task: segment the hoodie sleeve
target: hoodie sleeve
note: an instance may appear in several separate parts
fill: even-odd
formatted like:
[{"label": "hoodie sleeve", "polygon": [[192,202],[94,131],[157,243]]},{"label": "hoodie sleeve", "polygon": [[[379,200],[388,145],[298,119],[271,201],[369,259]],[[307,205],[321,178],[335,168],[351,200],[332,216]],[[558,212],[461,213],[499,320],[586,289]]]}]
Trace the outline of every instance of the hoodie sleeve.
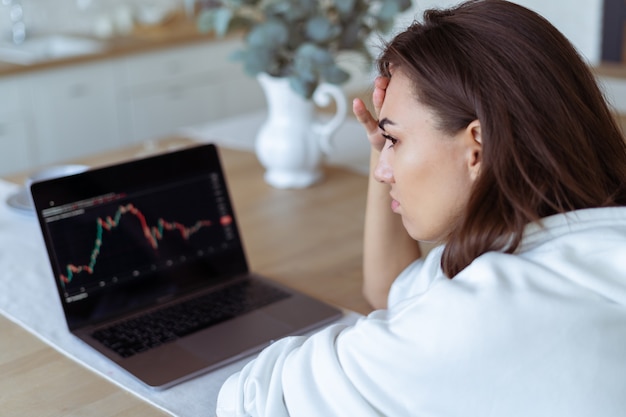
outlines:
[{"label": "hoodie sleeve", "polygon": [[[390,342],[399,340],[388,322],[388,311],[380,310],[358,320],[354,325],[335,324],[309,337],[299,336],[282,339],[264,350],[256,359],[226,381],[218,395],[217,412],[218,417],[251,416],[257,417],[310,416],[337,416],[348,410],[350,415],[363,417],[384,415],[376,399],[387,403],[384,391],[379,389],[377,381],[383,382],[389,379],[390,369],[373,365],[385,363],[379,359],[389,351],[373,340]],[[432,282],[432,277],[422,277],[424,260],[419,260],[408,267],[395,282],[391,297],[394,304],[400,304],[412,293],[425,291]],[[433,267],[424,268],[429,275],[439,268],[436,259],[425,263]],[[385,383],[389,389],[394,384]]]},{"label": "hoodie sleeve", "polygon": [[371,413],[371,408],[366,399],[362,397],[347,375],[343,372],[336,346],[336,339],[347,326],[343,325],[333,325],[308,338],[301,336],[284,338],[265,349],[257,358],[227,380],[220,391],[217,404],[217,415],[221,417],[266,416],[271,417],[336,415],[336,409],[362,410],[354,415],[362,416],[377,415]]},{"label": "hoodie sleeve", "polygon": [[269,347],[263,350],[255,360],[247,364],[241,371],[230,376],[221,388],[218,398],[216,411],[218,417],[245,416],[270,416],[281,417],[289,415],[283,399],[282,384],[282,371],[286,359],[292,351],[302,345],[305,340],[303,336],[286,338],[278,341]]},{"label": "hoodie sleeve", "polygon": [[386,310],[380,310],[358,320],[353,326],[341,324],[332,325],[309,337],[292,337],[280,340],[264,350],[258,358],[246,365],[242,371],[230,377],[221,388],[217,403],[217,416],[222,417],[246,416],[263,417],[277,417],[296,416],[300,417],[339,416],[379,417],[383,415],[407,415],[406,404],[399,398],[405,393],[407,380],[400,376],[407,363],[404,358],[413,354],[389,322]]}]

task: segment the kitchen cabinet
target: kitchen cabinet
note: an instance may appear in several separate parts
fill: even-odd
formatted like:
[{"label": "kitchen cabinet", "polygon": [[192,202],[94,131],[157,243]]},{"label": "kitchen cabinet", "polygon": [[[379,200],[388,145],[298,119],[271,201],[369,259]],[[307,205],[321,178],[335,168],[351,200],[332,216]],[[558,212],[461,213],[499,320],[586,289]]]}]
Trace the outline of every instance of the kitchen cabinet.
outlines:
[{"label": "kitchen cabinet", "polygon": [[122,145],[117,118],[115,87],[116,83],[112,62],[100,62],[96,64],[86,64],[41,72],[30,75],[28,82],[29,98],[34,116],[34,140],[35,144],[34,163],[38,165],[54,163],[112,149]]},{"label": "kitchen cabinet", "polygon": [[139,94],[126,94],[119,107],[121,111],[120,117],[125,126],[124,137],[135,143],[153,139],[174,134],[176,129],[185,126],[189,126],[208,119],[212,113],[217,113],[220,104],[214,99],[218,96],[218,87],[201,79],[197,84],[187,80],[173,83],[167,83],[152,90],[143,92]]},{"label": "kitchen cabinet", "polygon": [[231,41],[198,44],[170,50],[166,53],[162,52],[148,53],[126,58],[120,62],[119,106],[123,135],[133,143],[173,134],[178,128],[199,124],[238,113],[260,108],[264,103],[264,97],[257,81],[245,75],[239,63],[232,62],[229,58],[237,44]]},{"label": "kitchen cabinet", "polygon": [[23,94],[23,85],[21,77],[13,77],[10,81],[0,79],[0,175],[16,171],[22,169],[32,161],[33,153],[33,148],[28,131],[28,125],[29,113],[25,105]]},{"label": "kitchen cabinet", "polygon": [[213,120],[259,109],[265,105],[264,96],[256,80],[244,74],[240,63],[231,61],[229,57],[238,45],[237,39],[186,44],[155,50],[48,68],[21,74],[0,77],[0,175],[29,169],[35,166],[57,164],[76,158],[175,134],[179,128],[206,123]]}]

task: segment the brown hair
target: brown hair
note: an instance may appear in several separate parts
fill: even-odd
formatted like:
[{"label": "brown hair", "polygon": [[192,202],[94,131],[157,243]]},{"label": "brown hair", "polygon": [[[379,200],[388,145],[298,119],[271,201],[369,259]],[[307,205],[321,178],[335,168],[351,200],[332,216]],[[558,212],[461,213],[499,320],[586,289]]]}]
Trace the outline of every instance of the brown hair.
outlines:
[{"label": "brown hair", "polygon": [[389,67],[397,68],[412,80],[417,99],[435,112],[441,131],[454,135],[474,120],[480,120],[483,152],[480,174],[474,185],[465,211],[448,238],[442,259],[442,269],[451,279],[480,255],[489,251],[515,252],[521,240],[525,226],[546,216],[584,208],[626,205],[626,143],[590,70],[567,39],[545,19],[524,7],[502,0],[468,1],[448,10],[426,10],[423,22],[416,22],[388,43],[378,62],[380,74],[390,76]]}]

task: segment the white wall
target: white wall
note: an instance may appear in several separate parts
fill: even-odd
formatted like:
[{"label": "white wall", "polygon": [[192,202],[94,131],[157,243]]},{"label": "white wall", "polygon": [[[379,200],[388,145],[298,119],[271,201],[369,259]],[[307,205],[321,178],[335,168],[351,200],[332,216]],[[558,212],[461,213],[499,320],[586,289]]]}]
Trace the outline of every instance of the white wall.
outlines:
[{"label": "white wall", "polygon": [[[510,0],[516,3],[532,9],[546,18],[569,39],[584,57],[593,65],[600,62],[601,54],[602,0]],[[459,0],[414,0],[415,5],[413,11],[404,16],[400,22],[413,16],[420,18],[424,9],[435,7],[448,7],[459,3]]]}]

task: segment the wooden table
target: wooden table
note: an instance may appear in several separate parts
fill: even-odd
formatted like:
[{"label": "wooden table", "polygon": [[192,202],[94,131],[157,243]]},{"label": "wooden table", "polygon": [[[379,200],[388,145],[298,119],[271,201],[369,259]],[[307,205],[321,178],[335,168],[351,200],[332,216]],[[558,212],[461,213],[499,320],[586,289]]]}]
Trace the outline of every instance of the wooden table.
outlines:
[{"label": "wooden table", "polygon": [[[269,187],[263,180],[263,170],[252,153],[221,149],[222,159],[252,269],[277,281],[335,305],[364,314],[369,312],[370,308],[361,295],[362,255],[362,238],[367,181],[364,176],[336,168],[327,167],[324,181],[309,188],[300,190],[280,190]],[[165,414],[62,355],[20,327],[0,315],[0,414],[9,416],[156,416]],[[141,155],[145,149],[136,147],[79,161],[94,167]],[[174,139],[157,143],[158,150],[190,145],[190,140]],[[21,183],[26,174],[20,174],[6,178]]]}]

